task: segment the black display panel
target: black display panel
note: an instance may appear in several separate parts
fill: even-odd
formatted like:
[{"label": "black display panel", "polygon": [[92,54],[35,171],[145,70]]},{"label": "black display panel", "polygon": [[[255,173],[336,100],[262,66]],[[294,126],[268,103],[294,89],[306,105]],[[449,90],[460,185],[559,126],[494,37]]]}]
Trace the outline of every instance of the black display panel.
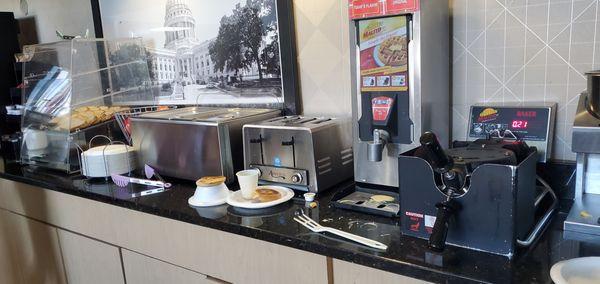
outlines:
[{"label": "black display panel", "polygon": [[484,138],[490,133],[496,130],[509,130],[513,133],[520,139],[532,141],[543,141],[547,140],[547,136],[550,116],[550,108],[505,107],[473,106],[471,110],[469,126],[469,138]]}]

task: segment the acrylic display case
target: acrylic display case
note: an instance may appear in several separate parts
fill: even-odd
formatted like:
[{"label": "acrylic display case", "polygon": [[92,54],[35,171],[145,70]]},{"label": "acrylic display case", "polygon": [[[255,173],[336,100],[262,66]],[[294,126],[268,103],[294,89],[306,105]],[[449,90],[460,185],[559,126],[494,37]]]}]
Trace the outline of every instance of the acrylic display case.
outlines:
[{"label": "acrylic display case", "polygon": [[125,110],[129,105],[154,104],[154,97],[151,85],[145,49],[140,38],[115,40],[91,39],[76,39],[45,44],[25,46],[23,50],[25,61],[23,68],[24,89],[23,93],[24,111],[21,125],[23,136],[21,147],[21,162],[65,171],[71,173],[80,170],[80,164],[77,152],[88,148],[88,143],[94,136],[105,135],[114,140],[123,140],[121,132],[113,116],[115,112]]}]

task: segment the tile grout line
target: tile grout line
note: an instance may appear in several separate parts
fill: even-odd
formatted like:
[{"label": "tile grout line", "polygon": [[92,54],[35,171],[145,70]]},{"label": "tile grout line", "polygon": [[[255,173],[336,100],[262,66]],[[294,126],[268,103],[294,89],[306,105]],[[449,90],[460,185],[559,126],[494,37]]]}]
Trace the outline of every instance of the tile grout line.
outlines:
[{"label": "tile grout line", "polygon": [[[467,102],[468,100],[467,96],[468,92],[467,89],[469,69],[468,64],[468,56],[467,56],[470,52],[466,46],[463,46],[466,54],[465,63],[465,67],[464,86],[463,102]],[[467,16],[465,21],[465,40],[467,40],[469,27],[469,17]],[[468,6],[469,8],[468,1],[470,0],[465,0],[465,15],[467,15],[469,11]],[[467,123],[466,119],[465,118],[465,123]]]},{"label": "tile grout line", "polygon": [[505,90],[509,90],[506,86],[507,81],[506,80],[506,45],[507,25],[507,14],[505,11],[504,16],[504,26],[503,47],[503,70],[502,75],[503,89],[502,102],[503,106],[506,102],[505,101]]},{"label": "tile grout line", "polygon": [[[548,50],[546,49],[545,59],[544,80],[544,85],[543,102],[545,103],[547,100],[547,95],[548,85],[547,87],[548,77]],[[549,44],[549,39],[550,13],[550,0],[548,0],[547,4],[548,6],[547,10],[546,25],[546,38]]]},{"label": "tile grout line", "polygon": [[593,41],[592,60],[592,69],[594,69],[595,62],[596,48],[596,43],[598,19],[598,0],[594,1],[596,5],[595,17],[594,24],[594,34]]},{"label": "tile grout line", "polygon": [[[483,31],[476,36],[470,44],[464,44],[465,47],[466,45],[466,48],[470,48],[477,40],[479,40],[486,30],[498,20],[502,14],[502,12],[500,12],[497,16],[496,15],[492,21],[491,21],[489,25],[486,23]],[[467,42],[466,35],[466,31],[465,34],[465,39]],[[468,21],[468,17],[467,16],[467,20],[466,23]],[[477,0],[479,1],[481,0]]]},{"label": "tile grout line", "polygon": [[[473,54],[468,50],[466,50],[467,54],[471,56],[475,61],[481,65],[484,69],[485,70],[490,73],[495,80],[501,85],[500,88],[500,89],[504,88],[516,98],[516,95],[508,88],[506,86],[495,74],[491,72],[487,66],[483,65],[483,63],[477,59],[475,55]],[[543,47],[541,50],[537,52],[535,56],[536,56],[544,50]],[[465,84],[467,84],[467,79],[465,79]],[[458,43],[462,45],[459,41]]]},{"label": "tile grout line", "polygon": [[[507,13],[511,14],[512,16],[528,30],[537,38],[543,43],[544,43],[546,47],[552,50],[571,68],[575,69],[572,65],[559,54],[543,40],[532,30],[509,10],[506,8],[507,7],[498,1],[500,0],[495,0],[503,7],[505,7]],[[571,24],[572,22],[573,12],[572,10],[571,13]],[[584,78],[586,77],[582,75],[578,72],[577,73]],[[571,4],[573,8],[573,3],[571,3]],[[586,10],[585,8],[584,11]]]},{"label": "tile grout line", "polygon": [[[465,49],[462,49],[460,54],[457,54],[455,58],[454,57],[454,53],[453,56],[453,64],[456,64],[462,57],[466,55],[465,51],[463,50]],[[453,42],[456,41],[458,42],[458,39],[457,38],[453,36]],[[453,50],[454,52],[454,49]]]},{"label": "tile grout line", "polygon": [[[523,101],[525,101],[525,91],[526,73],[526,67],[528,63],[527,60],[527,30],[525,27],[525,43],[523,59],[523,81],[522,85]],[[525,22],[529,21],[528,20],[529,14],[528,15],[529,9],[529,0],[526,0],[525,13]],[[534,58],[536,57],[531,57]]]},{"label": "tile grout line", "polygon": [[[484,54],[483,56],[484,64],[487,65],[487,14],[487,2],[489,1],[484,0],[484,23],[485,28],[483,32],[484,40],[484,49],[483,47]],[[487,73],[488,72],[484,71],[483,82],[483,94],[484,102],[486,101],[487,93],[487,88],[486,90],[487,85],[486,81],[487,75]]]},{"label": "tile grout line", "polygon": [[[573,21],[575,20],[573,17],[574,0],[571,0],[571,8],[570,27],[569,41],[568,62],[570,62],[571,56],[573,28]],[[561,108],[559,106],[559,111],[560,109],[566,110],[566,106],[568,103],[569,92],[570,74],[570,69],[568,69],[567,72],[567,92],[565,101],[568,102]],[[566,157],[566,151],[567,145],[566,140],[565,133],[561,133],[557,138],[562,141],[562,145],[563,149],[562,152]],[[567,119],[566,114],[563,119],[563,124],[566,125],[567,123]],[[584,12],[590,7],[588,7],[582,11],[584,11]]]},{"label": "tile grout line", "polygon": [[[597,1],[592,1],[589,5],[584,8],[578,15],[573,18],[573,20],[575,20],[582,16],[587,10],[589,8]],[[560,34],[566,30],[568,29],[571,24],[567,24],[564,28],[555,35],[551,40],[549,39],[548,41],[549,43],[555,40]],[[572,12],[571,10],[571,17],[573,17]],[[570,18],[570,22],[572,23],[572,21]],[[572,7],[573,9],[573,4]]]}]

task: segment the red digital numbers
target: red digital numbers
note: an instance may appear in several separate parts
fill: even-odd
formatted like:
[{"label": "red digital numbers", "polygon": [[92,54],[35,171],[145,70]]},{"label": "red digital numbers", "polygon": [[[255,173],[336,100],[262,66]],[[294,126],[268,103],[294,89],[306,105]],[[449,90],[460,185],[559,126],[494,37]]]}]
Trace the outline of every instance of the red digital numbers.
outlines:
[{"label": "red digital numbers", "polygon": [[528,121],[524,120],[513,120],[512,123],[512,128],[515,129],[523,129],[527,128],[528,124]]}]

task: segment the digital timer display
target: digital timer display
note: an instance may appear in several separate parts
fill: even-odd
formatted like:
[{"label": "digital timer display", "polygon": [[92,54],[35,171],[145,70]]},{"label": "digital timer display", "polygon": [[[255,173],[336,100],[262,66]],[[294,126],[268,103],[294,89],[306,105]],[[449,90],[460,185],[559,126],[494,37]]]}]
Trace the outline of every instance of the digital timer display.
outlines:
[{"label": "digital timer display", "polygon": [[526,120],[513,120],[511,125],[513,129],[526,129],[528,125],[528,121]]}]

